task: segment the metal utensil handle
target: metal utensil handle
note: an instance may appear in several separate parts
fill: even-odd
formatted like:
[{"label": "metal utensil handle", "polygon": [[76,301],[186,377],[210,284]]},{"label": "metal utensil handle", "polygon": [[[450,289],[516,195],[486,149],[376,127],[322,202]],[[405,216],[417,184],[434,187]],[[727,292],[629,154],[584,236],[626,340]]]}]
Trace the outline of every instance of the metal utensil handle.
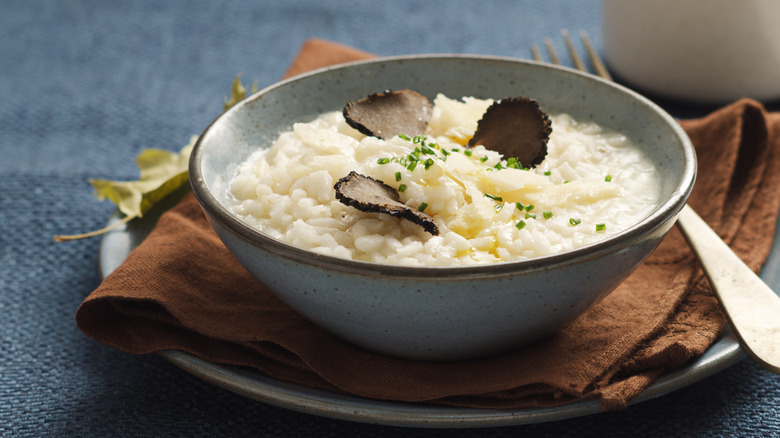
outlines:
[{"label": "metal utensil handle", "polygon": [[677,223],[683,235],[694,251],[710,284],[717,295],[726,314],[749,355],[767,370],[780,374],[780,297],[761,280],[728,246],[704,221],[693,209],[686,205],[679,214]]}]

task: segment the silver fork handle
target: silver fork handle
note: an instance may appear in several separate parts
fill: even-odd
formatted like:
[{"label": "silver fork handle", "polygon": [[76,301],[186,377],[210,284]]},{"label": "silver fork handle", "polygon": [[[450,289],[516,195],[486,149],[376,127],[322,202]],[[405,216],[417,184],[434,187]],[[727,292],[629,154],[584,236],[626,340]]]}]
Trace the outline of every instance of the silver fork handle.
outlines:
[{"label": "silver fork handle", "polygon": [[691,207],[685,204],[678,217],[677,223],[683,235],[693,249],[728,318],[749,355],[766,369],[775,373],[780,373],[780,297],[776,294],[746,265]]}]

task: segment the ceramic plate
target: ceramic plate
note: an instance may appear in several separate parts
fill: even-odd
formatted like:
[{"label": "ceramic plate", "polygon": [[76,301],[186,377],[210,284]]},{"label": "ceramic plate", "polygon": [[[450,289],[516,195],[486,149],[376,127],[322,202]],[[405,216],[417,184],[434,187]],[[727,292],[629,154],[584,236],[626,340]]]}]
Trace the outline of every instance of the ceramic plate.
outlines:
[{"label": "ceramic plate", "polygon": [[[190,354],[178,351],[165,351],[160,354],[173,364],[206,381],[249,398],[292,410],[338,419],[388,425],[426,427],[477,427],[514,425],[561,420],[600,412],[598,401],[582,402],[560,407],[546,408],[496,410],[478,409],[379,401],[335,393],[280,381],[254,370],[208,362]],[[723,337],[699,358],[681,369],[665,374],[634,400],[632,404],[660,396],[695,383],[738,362],[745,354],[731,330],[727,330]],[[174,204],[183,193],[179,192],[157,209],[146,214],[142,220],[135,220],[105,235],[100,246],[101,273],[105,277],[123,262],[129,253],[148,235],[162,211]],[[762,273],[762,278],[777,291],[780,287],[780,246],[777,238]],[[116,213],[110,218],[109,223],[117,222],[120,216]]]}]

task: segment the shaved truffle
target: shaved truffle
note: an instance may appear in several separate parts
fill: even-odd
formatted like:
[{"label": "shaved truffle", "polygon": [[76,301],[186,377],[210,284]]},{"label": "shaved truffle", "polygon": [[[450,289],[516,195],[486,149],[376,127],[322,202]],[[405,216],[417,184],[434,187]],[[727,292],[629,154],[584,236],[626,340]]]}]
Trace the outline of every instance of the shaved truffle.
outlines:
[{"label": "shaved truffle", "polygon": [[541,163],[547,154],[547,143],[552,130],[549,116],[539,106],[535,100],[526,97],[504,98],[494,103],[488,108],[479,122],[475,134],[468,144],[469,147],[480,145],[500,153],[506,158],[513,157],[525,168],[531,168]]},{"label": "shaved truffle", "polygon": [[364,99],[348,103],[343,110],[343,114],[348,124],[365,135],[386,139],[402,134],[413,136],[421,135],[425,133],[432,111],[432,105],[428,98],[412,90],[405,89],[398,91],[387,91],[370,95]]},{"label": "shaved truffle", "polygon": [[424,230],[433,235],[438,235],[439,231],[437,225],[431,217],[419,210],[410,207],[400,202],[400,197],[397,190],[381,181],[357,173],[353,171],[341,179],[334,185],[337,199],[344,204],[365,212],[377,212],[384,213],[410,221],[423,227]]}]

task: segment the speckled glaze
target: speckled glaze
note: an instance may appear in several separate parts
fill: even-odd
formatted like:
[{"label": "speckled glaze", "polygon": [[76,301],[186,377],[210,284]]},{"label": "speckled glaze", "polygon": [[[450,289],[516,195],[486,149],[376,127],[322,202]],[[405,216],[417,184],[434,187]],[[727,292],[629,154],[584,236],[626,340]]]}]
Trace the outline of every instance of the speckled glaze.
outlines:
[{"label": "speckled glaze", "polygon": [[[216,119],[201,136],[190,158],[190,179],[195,194],[216,232],[236,258],[278,297],[317,324],[354,344],[385,354],[419,360],[461,360],[506,351],[550,335],[612,291],[650,254],[670,228],[689,195],[695,179],[696,161],[690,141],[674,119],[642,96],[612,83],[573,70],[514,59],[481,56],[429,55],[375,59],[319,70],[278,83],[252,95]],[[652,158],[662,176],[662,203],[645,219],[621,233],[590,246],[534,260],[467,267],[412,268],[345,260],[308,252],[270,238],[246,224],[224,206],[228,184],[238,164],[258,148],[268,147],[281,131],[290,129],[294,122],[312,119],[322,112],[342,109],[346,102],[381,90],[411,88],[431,98],[440,92],[452,97],[498,98],[522,95],[534,97],[547,112],[564,112],[624,132]]]}]

